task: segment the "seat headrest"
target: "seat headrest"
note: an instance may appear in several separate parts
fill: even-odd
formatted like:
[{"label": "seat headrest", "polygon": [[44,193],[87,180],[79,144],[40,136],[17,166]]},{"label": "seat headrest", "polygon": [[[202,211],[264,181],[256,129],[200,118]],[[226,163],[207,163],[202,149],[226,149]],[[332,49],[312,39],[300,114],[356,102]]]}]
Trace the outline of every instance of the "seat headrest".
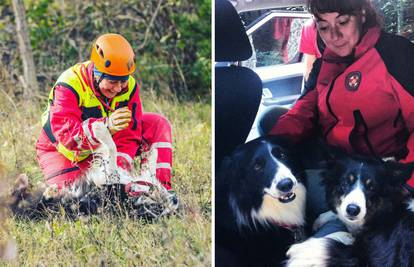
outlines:
[{"label": "seat headrest", "polygon": [[215,3],[215,62],[232,61],[238,61],[245,60],[251,57],[252,53],[252,49],[244,27],[239,16],[231,3],[227,0],[216,0]]}]

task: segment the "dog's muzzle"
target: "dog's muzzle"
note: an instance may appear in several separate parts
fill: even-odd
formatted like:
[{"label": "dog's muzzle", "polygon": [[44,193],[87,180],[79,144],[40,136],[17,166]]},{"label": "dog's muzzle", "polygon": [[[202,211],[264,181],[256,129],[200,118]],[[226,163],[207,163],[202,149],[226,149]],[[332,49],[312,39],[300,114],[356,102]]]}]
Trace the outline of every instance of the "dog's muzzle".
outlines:
[{"label": "dog's muzzle", "polygon": [[278,181],[277,181],[275,186],[274,187],[273,183],[270,189],[265,188],[265,193],[269,194],[269,195],[278,200],[282,203],[288,203],[292,201],[296,198],[296,193],[295,195],[294,190],[296,183],[290,178],[284,178]]}]

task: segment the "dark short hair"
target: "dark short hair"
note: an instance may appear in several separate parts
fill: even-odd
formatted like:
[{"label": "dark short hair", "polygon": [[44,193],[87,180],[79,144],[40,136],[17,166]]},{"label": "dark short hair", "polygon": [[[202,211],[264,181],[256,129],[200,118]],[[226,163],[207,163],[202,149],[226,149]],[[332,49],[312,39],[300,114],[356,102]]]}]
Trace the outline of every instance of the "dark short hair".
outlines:
[{"label": "dark short hair", "polygon": [[308,0],[308,11],[312,14],[317,18],[321,18],[317,15],[324,13],[338,12],[340,14],[355,15],[363,9],[365,9],[366,20],[363,26],[365,29],[375,26],[381,26],[381,21],[375,9],[371,4],[370,0]]}]

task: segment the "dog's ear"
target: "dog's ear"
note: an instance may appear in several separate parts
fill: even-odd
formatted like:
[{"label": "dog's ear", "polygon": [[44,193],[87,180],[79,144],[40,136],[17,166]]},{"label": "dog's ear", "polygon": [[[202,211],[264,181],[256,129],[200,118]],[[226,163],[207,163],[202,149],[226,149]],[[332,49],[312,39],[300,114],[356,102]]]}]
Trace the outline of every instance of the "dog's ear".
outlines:
[{"label": "dog's ear", "polygon": [[329,186],[333,186],[337,184],[338,183],[341,176],[345,171],[346,167],[346,163],[344,159],[336,159],[332,158],[331,160],[326,162],[326,164],[323,169],[324,170],[320,173],[321,179],[322,177],[321,183],[322,185]]},{"label": "dog's ear", "polygon": [[231,157],[229,156],[224,157],[221,163],[218,174],[215,176],[217,177],[216,181],[219,182],[224,182],[226,183],[235,176],[235,172],[237,168],[236,166],[235,166],[238,162],[239,161],[234,159],[235,155],[233,154]]},{"label": "dog's ear", "polygon": [[225,156],[222,161],[219,168],[219,173],[221,174],[225,172],[227,170],[228,170],[231,164],[231,158],[229,156]]},{"label": "dog's ear", "polygon": [[333,166],[339,161],[349,156],[344,150],[338,147],[325,144],[326,145],[323,145],[321,149],[324,151],[327,161],[328,165],[327,167],[329,168],[329,166]]},{"label": "dog's ear", "polygon": [[324,169],[320,174],[321,179],[320,184],[323,185],[328,186],[336,184],[338,181],[338,179],[337,170],[333,169]]},{"label": "dog's ear", "polygon": [[325,142],[318,140],[314,141],[316,142],[309,143],[309,142],[305,144],[304,149],[306,152],[304,156],[305,166],[312,166],[312,168],[328,169],[328,170],[336,168],[338,161],[345,159],[349,156],[344,150],[334,146],[329,145]]},{"label": "dog's ear", "polygon": [[406,163],[402,163],[396,162],[388,161],[384,163],[388,175],[390,179],[388,180],[393,184],[403,185],[406,181],[410,179],[414,170],[414,162]]}]

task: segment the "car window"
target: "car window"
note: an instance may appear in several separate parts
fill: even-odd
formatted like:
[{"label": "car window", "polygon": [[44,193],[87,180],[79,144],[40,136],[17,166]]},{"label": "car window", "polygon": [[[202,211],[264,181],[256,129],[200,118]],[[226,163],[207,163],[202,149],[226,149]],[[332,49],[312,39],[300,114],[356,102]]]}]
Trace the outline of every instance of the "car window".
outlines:
[{"label": "car window", "polygon": [[297,63],[301,61],[301,55],[298,51],[302,25],[310,18],[303,14],[296,16],[295,13],[291,13],[272,11],[268,11],[257,18],[254,17],[258,15],[264,11],[249,11],[241,14],[241,17],[246,26],[246,31],[250,40],[253,50],[252,57],[243,62],[242,65],[251,68],[264,67]]}]

